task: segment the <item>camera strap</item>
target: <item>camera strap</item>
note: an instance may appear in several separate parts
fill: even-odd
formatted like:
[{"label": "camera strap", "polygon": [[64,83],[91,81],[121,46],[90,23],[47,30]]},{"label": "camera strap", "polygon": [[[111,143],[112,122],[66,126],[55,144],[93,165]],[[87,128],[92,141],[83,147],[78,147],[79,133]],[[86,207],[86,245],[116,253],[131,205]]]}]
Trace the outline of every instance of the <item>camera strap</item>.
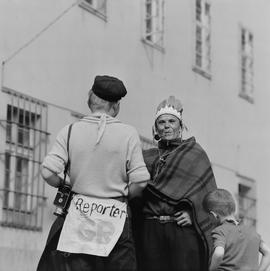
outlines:
[{"label": "camera strap", "polygon": [[71,133],[73,123],[71,124],[70,124],[68,128],[67,143],[67,148],[68,160],[65,166],[64,171],[64,183],[62,184],[65,184],[66,180],[66,176],[70,166],[69,148],[70,135]]}]

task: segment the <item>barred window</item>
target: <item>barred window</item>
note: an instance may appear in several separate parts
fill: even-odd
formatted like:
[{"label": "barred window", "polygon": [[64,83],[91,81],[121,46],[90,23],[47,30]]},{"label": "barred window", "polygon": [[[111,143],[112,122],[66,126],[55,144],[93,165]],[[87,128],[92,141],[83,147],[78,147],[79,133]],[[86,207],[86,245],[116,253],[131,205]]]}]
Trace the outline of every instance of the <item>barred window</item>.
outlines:
[{"label": "barred window", "polygon": [[102,19],[106,21],[107,19],[107,14],[106,16],[107,10],[107,0],[82,0],[79,4],[79,6],[88,11],[94,14]]},{"label": "barred window", "polygon": [[211,78],[211,27],[210,4],[205,0],[196,0],[195,10],[196,8],[195,15],[195,57],[193,69],[194,71],[199,73],[209,79]]},{"label": "barred window", "polygon": [[164,0],[145,0],[144,15],[144,28],[143,41],[152,46],[163,51],[164,49]]},{"label": "barred window", "polygon": [[238,210],[240,221],[241,219],[244,224],[256,227],[256,188],[255,181],[246,177],[241,176],[237,176],[239,177],[238,192],[238,206],[239,210]]},{"label": "barred window", "polygon": [[1,121],[1,128],[5,129],[6,138],[5,143],[5,149],[0,152],[5,158],[1,160],[4,164],[5,173],[4,176],[3,199],[1,225],[4,226],[32,230],[41,230],[43,221],[43,211],[45,198],[44,193],[44,187],[45,183],[40,176],[40,168],[41,162],[47,151],[47,105],[42,102],[5,87],[1,90],[8,95],[9,100],[6,111],[6,119]]},{"label": "barred window", "polygon": [[253,80],[253,73],[254,75],[253,66],[253,36],[251,32],[244,28],[241,28],[241,89],[239,95],[241,97],[252,103],[254,102],[254,98],[253,93],[254,89]]}]

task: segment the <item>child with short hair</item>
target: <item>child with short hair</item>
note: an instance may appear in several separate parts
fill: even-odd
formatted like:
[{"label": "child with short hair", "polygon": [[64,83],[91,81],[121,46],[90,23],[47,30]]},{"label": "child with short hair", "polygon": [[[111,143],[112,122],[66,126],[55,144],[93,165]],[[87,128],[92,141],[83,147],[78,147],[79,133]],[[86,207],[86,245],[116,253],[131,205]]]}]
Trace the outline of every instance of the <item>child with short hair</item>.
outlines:
[{"label": "child with short hair", "polygon": [[[237,270],[246,271],[265,271],[270,264],[270,249],[261,239],[260,235],[256,232],[254,228],[239,224],[235,217],[235,201],[231,193],[224,189],[216,189],[205,196],[203,203],[204,209],[208,212],[213,215],[219,225],[212,231],[213,246],[213,252],[211,261],[209,271],[233,271]],[[259,251],[263,255],[259,265]]]}]

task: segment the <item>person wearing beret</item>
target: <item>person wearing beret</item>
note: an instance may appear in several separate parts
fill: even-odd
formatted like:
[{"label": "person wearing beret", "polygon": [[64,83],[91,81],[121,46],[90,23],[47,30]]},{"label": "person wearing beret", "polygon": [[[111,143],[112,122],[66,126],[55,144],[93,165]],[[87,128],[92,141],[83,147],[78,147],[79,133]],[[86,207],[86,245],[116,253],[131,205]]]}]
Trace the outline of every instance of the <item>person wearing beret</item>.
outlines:
[{"label": "person wearing beret", "polygon": [[146,165],[150,174],[150,180],[144,192],[144,202],[142,208],[143,222],[143,226],[139,253],[140,265],[142,269],[150,271],[156,270],[189,271],[204,271],[208,270],[208,264],[210,244],[210,232],[212,225],[208,215],[202,207],[202,202],[205,195],[210,191],[216,189],[216,184],[210,162],[205,152],[202,148],[196,141],[194,137],[183,139],[182,134],[185,127],[182,117],[183,108],[181,102],[173,96],[168,97],[170,98],[163,100],[157,108],[153,130],[154,137],[157,142],[157,147],[144,151],[143,154]]},{"label": "person wearing beret", "polygon": [[46,245],[36,270],[41,271],[49,270],[66,271],[74,270],[78,271],[105,270],[136,271],[136,256],[131,226],[129,200],[140,195],[150,177],[143,159],[140,140],[137,131],[131,126],[123,123],[115,118],[119,112],[120,100],[127,92],[123,82],[116,77],[106,76],[95,76],[94,84],[88,94],[88,105],[91,111],[89,115],[70,125],[65,126],[58,134],[55,142],[51,150],[44,159],[41,170],[41,174],[48,184],[54,187],[60,187],[64,184],[61,175],[68,164],[68,172],[72,193],[67,216],[58,216],[51,228]]}]

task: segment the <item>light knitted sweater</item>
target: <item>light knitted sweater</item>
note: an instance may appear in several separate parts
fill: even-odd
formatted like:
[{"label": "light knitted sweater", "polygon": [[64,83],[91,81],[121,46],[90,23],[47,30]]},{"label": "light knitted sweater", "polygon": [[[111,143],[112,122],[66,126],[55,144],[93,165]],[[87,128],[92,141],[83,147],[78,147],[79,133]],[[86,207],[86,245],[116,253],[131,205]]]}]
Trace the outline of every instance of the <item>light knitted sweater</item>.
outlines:
[{"label": "light knitted sweater", "polygon": [[[136,130],[132,126],[122,123],[118,120],[105,114],[105,123],[100,137],[100,125],[101,115],[90,115],[73,124],[69,143],[70,171],[70,179],[73,191],[85,195],[104,198],[111,197],[128,196],[128,185],[132,183],[145,182],[150,178],[143,159],[139,136]],[[51,150],[44,160],[42,165],[52,171],[58,174],[63,171],[68,159],[67,148],[67,142],[68,126],[65,126],[59,133]]]}]

